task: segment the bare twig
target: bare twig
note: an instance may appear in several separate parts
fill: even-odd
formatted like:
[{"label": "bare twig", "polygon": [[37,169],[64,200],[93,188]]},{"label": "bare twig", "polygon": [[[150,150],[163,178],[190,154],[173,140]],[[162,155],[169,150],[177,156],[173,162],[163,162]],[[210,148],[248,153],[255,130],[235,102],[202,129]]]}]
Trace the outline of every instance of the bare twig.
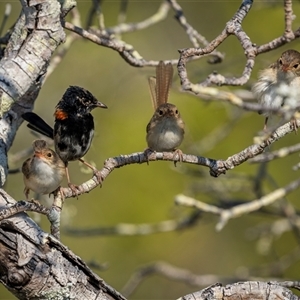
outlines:
[{"label": "bare twig", "polygon": [[1,221],[10,217],[18,213],[28,211],[39,213],[47,216],[51,224],[51,229],[50,227],[51,234],[55,237],[59,239],[60,237],[60,215],[62,204],[60,208],[57,204],[57,199],[55,203],[56,204],[53,204],[52,208],[48,208],[44,206],[37,201],[24,201],[22,200],[17,202],[13,205],[6,209],[1,209],[0,212],[0,221]]},{"label": "bare twig", "polygon": [[47,215],[49,214],[50,210],[39,203],[35,201],[34,202],[22,201],[18,201],[15,205],[11,206],[7,209],[1,209],[0,212],[0,221],[1,221],[10,217],[18,213],[26,211],[32,211],[37,212],[42,214]]},{"label": "bare twig", "polygon": [[[168,1],[175,12],[176,13],[175,17],[186,32],[194,48],[200,47],[199,43],[203,45],[208,47],[209,43],[204,36],[203,36],[196,30],[191,26],[185,17],[183,11],[181,7],[177,2],[176,0],[168,0]],[[207,62],[212,63],[218,63],[222,62],[224,58],[224,54],[223,54],[218,51],[215,50],[208,54],[214,56]]]},{"label": "bare twig", "polygon": [[237,205],[229,209],[222,209],[215,206],[204,203],[193,198],[182,195],[177,195],[175,201],[178,204],[194,207],[202,211],[220,215],[220,219],[216,227],[218,231],[222,230],[226,224],[230,219],[239,217],[242,215],[247,214],[260,209],[265,206],[269,205],[280,199],[299,187],[300,185],[300,178],[283,187],[277,189],[272,192],[258,199],[243,204]]},{"label": "bare twig", "polygon": [[182,218],[178,220],[169,220],[160,222],[153,224],[130,224],[120,223],[115,226],[111,227],[102,227],[85,229],[81,228],[75,228],[73,227],[64,229],[65,233],[70,235],[77,236],[82,236],[86,237],[91,236],[116,235],[128,236],[139,235],[148,235],[156,233],[168,232],[172,231],[181,230],[188,227],[193,226],[199,220],[200,214],[198,210],[192,212],[189,216]]},{"label": "bare twig", "polygon": [[200,84],[200,86],[207,86],[212,84],[221,85],[241,85],[247,82],[251,74],[252,69],[254,65],[255,50],[250,39],[244,31],[241,26],[243,20],[249,12],[252,5],[252,0],[244,0],[236,13],[231,20],[227,23],[225,28],[219,36],[212,41],[204,48],[189,48],[180,50],[180,58],[178,64],[178,72],[183,90],[195,92],[194,89],[197,85],[192,85],[187,76],[186,67],[187,59],[194,56],[202,56],[206,54],[211,53],[226,39],[231,35],[236,36],[245,52],[247,60],[242,76],[238,78],[228,78],[216,73],[209,75],[207,79]]},{"label": "bare twig", "polygon": [[[152,275],[158,274],[164,276],[168,279],[185,283],[192,286],[203,287],[213,285],[217,282],[221,282],[224,284],[228,284],[234,282],[238,282],[246,280],[258,280],[263,278],[254,277],[250,275],[246,276],[240,275],[238,274],[232,277],[226,277],[213,274],[208,274],[202,275],[194,274],[190,271],[182,268],[177,267],[166,262],[158,261],[141,267],[132,274],[128,281],[122,289],[122,293],[125,297],[129,297],[145,279],[149,278]],[[299,282],[291,281],[287,281],[283,282],[274,282],[274,284],[278,284],[280,286],[288,288],[298,288],[300,284]],[[180,298],[183,299],[189,299],[191,298]],[[193,297],[192,299],[199,299]],[[218,297],[212,299],[219,299]]]},{"label": "bare twig", "polygon": [[278,150],[271,152],[265,152],[249,160],[249,163],[259,163],[273,161],[274,159],[281,158],[285,157],[289,155],[300,151],[300,144],[295,144],[295,145],[287,147],[284,147]]},{"label": "bare twig", "polygon": [[[159,7],[156,13],[150,17],[140,22],[136,23],[121,23],[116,26],[108,28],[107,29],[107,33],[110,35],[116,34],[119,35],[125,33],[141,30],[142,30],[151,26],[159,22],[160,22],[166,18],[170,9],[170,5],[169,5],[168,1],[163,1],[161,5]],[[127,2],[125,1],[123,0],[123,2]]]},{"label": "bare twig", "polygon": [[298,297],[286,288],[299,288],[299,282],[268,282],[251,281],[247,282],[240,282],[232,284],[229,284],[223,287],[220,283],[215,284],[200,291],[185,296],[178,299],[179,300],[185,300],[189,299],[198,300],[204,300],[209,298],[214,299],[220,299],[224,298],[227,299],[234,298],[238,295],[239,299],[260,299],[262,300],[273,299],[290,300]]},{"label": "bare twig", "polygon": [[92,0],[92,5],[89,11],[89,12],[86,23],[86,28],[90,28],[92,25],[92,24],[95,14],[98,18],[98,24],[99,28],[102,33],[105,33],[104,16],[101,9],[101,4],[102,0]]},{"label": "bare twig", "polygon": [[[144,152],[140,152],[127,155],[121,155],[117,157],[106,159],[103,167],[100,171],[102,176],[103,182],[113,170],[131,164],[136,164],[147,163],[160,160],[187,163],[209,167],[211,176],[216,177],[226,173],[226,171],[230,170],[250,159],[262,153],[265,148],[293,131],[289,124],[285,124],[277,129],[268,139],[261,144],[255,144],[248,147],[240,152],[233,155],[225,160],[219,160],[187,154],[182,154],[182,159],[177,155],[174,156],[174,152],[152,152],[151,154],[147,154]],[[78,186],[78,195],[89,192],[100,184],[97,180],[96,175],[93,178]],[[68,188],[63,188],[62,190],[65,198],[73,197],[72,189]],[[297,123],[300,124],[300,119]]]},{"label": "bare twig", "polygon": [[220,276],[214,275],[201,275],[193,274],[191,271],[176,267],[172,265],[165,262],[156,262],[151,264],[144,266],[140,268],[130,277],[128,281],[122,289],[121,292],[125,297],[129,297],[144,280],[150,276],[155,274],[159,274],[169,279],[178,281],[183,282],[187,284],[200,287],[210,285],[216,282],[221,282],[228,283],[237,280],[242,280],[238,278],[225,278]]},{"label": "bare twig", "polygon": [[295,18],[294,14],[293,16],[292,4],[292,0],[285,0],[284,2],[285,20],[285,27],[284,36],[286,39],[287,40],[293,40],[295,37],[295,35],[293,31],[292,30],[292,23]]},{"label": "bare twig", "polygon": [[[285,11],[285,31],[283,35],[266,44],[257,47],[242,28],[242,23],[244,19],[249,12],[252,5],[252,0],[243,0],[241,6],[231,20],[226,25],[225,29],[212,41],[203,48],[189,48],[180,50],[180,58],[178,64],[178,71],[181,82],[182,89],[193,93],[200,96],[211,96],[211,91],[202,88],[211,85],[243,85],[249,80],[254,64],[256,56],[260,54],[277,48],[295,39],[300,36],[300,29],[294,32],[292,30],[292,22],[294,18],[292,8],[292,0],[286,1],[284,5]],[[240,44],[244,51],[246,58],[246,63],[242,75],[239,77],[229,78],[217,73],[210,74],[205,81],[198,84],[193,84],[188,78],[186,67],[187,60],[195,57],[202,57],[213,52],[217,47],[227,39],[230,35],[234,35],[239,40]],[[242,105],[239,100],[239,105]],[[224,98],[229,98],[228,96]]]}]

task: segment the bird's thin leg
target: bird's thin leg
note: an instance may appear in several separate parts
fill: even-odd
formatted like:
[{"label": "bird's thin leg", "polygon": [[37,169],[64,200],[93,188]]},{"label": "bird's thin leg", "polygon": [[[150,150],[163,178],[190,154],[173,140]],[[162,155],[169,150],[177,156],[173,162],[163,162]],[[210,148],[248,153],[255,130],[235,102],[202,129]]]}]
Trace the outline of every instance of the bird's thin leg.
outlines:
[{"label": "bird's thin leg", "polygon": [[267,117],[265,118],[264,127],[264,131],[267,131],[267,124],[269,117]]},{"label": "bird's thin leg", "polygon": [[[175,158],[178,154],[179,160],[179,162],[182,162],[183,160],[183,154],[182,150],[178,149],[175,149],[174,151],[173,158]],[[174,161],[174,165],[176,168],[177,161]]]},{"label": "bird's thin leg", "polygon": [[149,165],[149,157],[154,153],[155,153],[157,152],[149,148],[146,148],[144,151],[144,155],[146,156],[147,160],[147,165]]},{"label": "bird's thin leg", "polygon": [[58,188],[49,194],[49,198],[50,197],[52,193],[55,198],[57,196],[60,191],[62,199],[63,200],[65,199],[65,195],[63,191],[63,189],[60,185]]},{"label": "bird's thin leg", "polygon": [[93,170],[94,175],[97,177],[97,180],[100,185],[101,187],[102,185],[102,183],[103,179],[100,171],[97,169],[92,165],[88,163],[81,158],[78,160],[88,167]]},{"label": "bird's thin leg", "polygon": [[74,197],[76,196],[78,199],[78,190],[79,190],[78,186],[71,183],[68,169],[68,168],[67,164],[65,168],[67,180],[69,188],[71,189]]},{"label": "bird's thin leg", "polygon": [[295,117],[292,117],[291,122],[290,120],[291,126],[294,130],[297,135],[298,127],[297,121]]}]

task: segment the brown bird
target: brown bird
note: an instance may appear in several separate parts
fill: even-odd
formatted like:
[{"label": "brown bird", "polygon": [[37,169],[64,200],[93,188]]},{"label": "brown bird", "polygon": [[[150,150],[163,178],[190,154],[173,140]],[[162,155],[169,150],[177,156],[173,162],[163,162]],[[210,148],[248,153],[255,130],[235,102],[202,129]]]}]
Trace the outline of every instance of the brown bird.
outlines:
[{"label": "brown bird", "polygon": [[184,123],[177,108],[174,104],[168,103],[169,90],[172,82],[173,68],[170,63],[166,64],[161,60],[156,68],[156,77],[149,77],[149,84],[152,102],[155,112],[147,126],[146,130],[147,134],[146,138],[149,149],[153,151],[175,151],[179,156],[182,161],[182,151],[175,148],[179,147],[183,140],[184,136]]},{"label": "brown bird", "polygon": [[34,154],[23,163],[22,168],[23,178],[25,186],[24,193],[27,201],[30,190],[31,190],[39,194],[50,194],[55,191],[59,188],[65,174],[65,165],[56,152],[49,148],[45,140],[35,140],[33,143]]},{"label": "brown bird", "polygon": [[[259,103],[265,108],[278,109],[284,105],[284,97],[277,92],[279,88],[283,83],[289,87],[298,89],[300,86],[300,53],[295,50],[288,50],[283,52],[280,58],[276,62],[272,64],[267,68],[261,71],[260,72],[258,80],[253,86],[252,90]],[[264,130],[266,130],[268,120],[272,114],[272,112],[258,112],[265,116]],[[297,127],[297,124],[295,120],[292,120],[292,124],[296,131]]]}]

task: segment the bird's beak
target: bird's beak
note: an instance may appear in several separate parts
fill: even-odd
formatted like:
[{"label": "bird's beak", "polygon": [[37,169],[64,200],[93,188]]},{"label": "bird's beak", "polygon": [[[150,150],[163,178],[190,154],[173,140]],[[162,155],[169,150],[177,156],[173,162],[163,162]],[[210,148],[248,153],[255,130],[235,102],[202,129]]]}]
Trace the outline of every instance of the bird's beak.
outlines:
[{"label": "bird's beak", "polygon": [[39,158],[43,156],[41,152],[35,151],[34,154],[34,156]]},{"label": "bird's beak", "polygon": [[286,72],[289,70],[290,70],[290,69],[289,65],[283,65],[282,68],[283,71]]},{"label": "bird's beak", "polygon": [[96,107],[103,108],[107,109],[108,107],[103,103],[99,101],[97,101],[96,106]]},{"label": "bird's beak", "polygon": [[174,116],[175,115],[172,109],[169,109],[167,115],[170,116]]}]

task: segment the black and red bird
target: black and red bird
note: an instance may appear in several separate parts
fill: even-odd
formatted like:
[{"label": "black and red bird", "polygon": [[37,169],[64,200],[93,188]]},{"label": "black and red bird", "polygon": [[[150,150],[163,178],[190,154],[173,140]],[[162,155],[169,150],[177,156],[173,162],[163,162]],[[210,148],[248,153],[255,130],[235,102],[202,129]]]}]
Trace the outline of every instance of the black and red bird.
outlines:
[{"label": "black and red bird", "polygon": [[54,114],[55,120],[54,129],[35,113],[31,112],[24,113],[22,116],[24,120],[28,121],[27,127],[44,135],[54,140],[55,151],[65,164],[68,183],[74,193],[77,193],[75,186],[71,184],[68,169],[68,162],[71,161],[79,160],[93,170],[98,179],[101,181],[101,176],[94,167],[83,160],[82,157],[86,154],[90,147],[94,134],[94,124],[93,117],[90,112],[96,107],[107,108],[107,106],[99,101],[86,89],[76,86],[70,86],[66,91],[61,99],[56,106]]}]

